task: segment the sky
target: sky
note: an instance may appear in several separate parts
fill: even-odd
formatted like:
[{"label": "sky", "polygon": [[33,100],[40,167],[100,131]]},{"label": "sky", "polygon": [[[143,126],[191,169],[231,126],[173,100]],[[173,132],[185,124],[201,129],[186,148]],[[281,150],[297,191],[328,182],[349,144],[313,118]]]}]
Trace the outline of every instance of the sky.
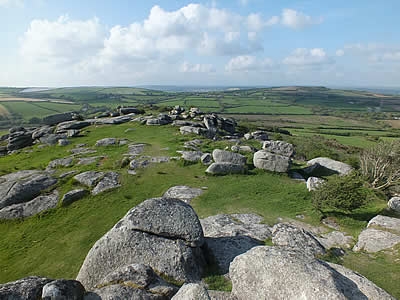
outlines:
[{"label": "sky", "polygon": [[196,2],[175,0],[144,1],[128,0],[0,0],[0,86],[30,86],[51,87],[74,86],[126,86],[149,85],[248,86],[317,85],[351,87],[400,87],[400,0],[394,0],[279,0],[210,0]]}]

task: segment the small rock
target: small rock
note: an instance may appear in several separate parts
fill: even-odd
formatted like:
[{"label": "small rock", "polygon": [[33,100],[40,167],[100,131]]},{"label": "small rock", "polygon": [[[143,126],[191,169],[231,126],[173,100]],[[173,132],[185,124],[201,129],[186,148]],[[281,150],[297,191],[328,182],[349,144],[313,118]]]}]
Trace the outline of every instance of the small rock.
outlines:
[{"label": "small rock", "polygon": [[66,146],[70,144],[69,140],[65,139],[59,139],[58,141],[58,145],[61,146]]},{"label": "small rock", "polygon": [[212,155],[209,153],[205,153],[201,156],[200,160],[202,164],[207,166],[211,164],[212,162]]},{"label": "small rock", "polygon": [[118,144],[117,143],[117,139],[115,138],[103,138],[105,139],[98,140],[95,145],[95,146],[100,147],[110,146]]},{"label": "small rock", "polygon": [[72,203],[83,198],[84,197],[90,193],[86,190],[84,189],[76,189],[70,191],[65,194],[64,195],[61,200],[61,205],[64,206],[70,205]]},{"label": "small rock", "polygon": [[66,167],[70,167],[73,163],[73,158],[71,157],[67,157],[65,158],[57,159],[52,161],[48,164],[48,168]]},{"label": "small rock", "polygon": [[193,188],[186,186],[175,186],[170,188],[164,193],[163,197],[166,198],[173,198],[181,200],[187,203],[190,203],[192,199],[197,197],[201,195],[203,192],[203,190],[199,188]]},{"label": "small rock", "polygon": [[393,197],[389,200],[388,205],[388,207],[392,210],[396,212],[400,213],[400,197]]},{"label": "small rock", "polygon": [[98,183],[92,191],[92,195],[96,195],[105,191],[116,188],[121,186],[119,182],[120,175],[118,173],[114,172],[107,172],[104,176]]},{"label": "small rock", "polygon": [[173,296],[171,300],[210,300],[210,297],[205,287],[204,286],[197,283],[187,283],[182,286],[177,293]]},{"label": "small rock", "polygon": [[68,280],[62,279],[60,280],[56,280],[48,283],[44,286],[42,292],[42,296],[41,294],[43,300],[48,300],[75,299],[73,300],[83,299],[85,293],[85,289],[79,281],[73,280]]},{"label": "small rock", "polygon": [[104,172],[90,171],[86,171],[88,172],[81,173],[75,176],[74,175],[74,179],[81,183],[81,184],[91,187],[95,186],[98,181],[102,178],[103,178],[105,173]]}]

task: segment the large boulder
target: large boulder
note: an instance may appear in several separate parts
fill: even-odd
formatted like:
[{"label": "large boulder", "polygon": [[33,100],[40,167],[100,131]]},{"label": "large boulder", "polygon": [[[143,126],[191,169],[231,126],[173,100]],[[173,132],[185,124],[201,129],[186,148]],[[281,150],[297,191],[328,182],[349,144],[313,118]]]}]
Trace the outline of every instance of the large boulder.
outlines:
[{"label": "large boulder", "polygon": [[193,188],[186,186],[175,186],[170,188],[164,193],[163,197],[166,198],[172,198],[181,200],[187,203],[190,203],[192,199],[197,197],[201,195],[204,191],[202,189],[198,188]]},{"label": "large boulder", "polygon": [[177,152],[181,153],[182,157],[183,160],[191,162],[196,162],[200,161],[201,158],[203,154],[201,151],[179,151]]},{"label": "large boulder", "polygon": [[3,284],[0,284],[0,299],[9,300],[14,300],[35,299],[41,299],[42,294],[42,290],[45,285],[54,280],[50,279],[41,277],[31,276],[32,277],[27,277],[16,281]]},{"label": "large boulder", "polygon": [[334,175],[332,174],[346,175],[350,173],[353,169],[351,166],[345,163],[328,158],[324,157],[319,157],[308,161],[307,163],[308,167],[302,170],[306,173],[311,176],[317,176],[315,177]]},{"label": "large boulder", "polygon": [[77,279],[88,289],[92,288],[96,285],[108,274],[124,266],[137,263],[143,263],[153,268],[155,272],[169,276],[178,281],[191,282],[199,280],[204,269],[204,261],[200,247],[204,241],[203,232],[197,216],[191,206],[177,199],[156,198],[145,201],[129,211],[113,228],[97,241],[88,254],[79,272]]},{"label": "large boulder", "polygon": [[303,229],[290,224],[278,223],[273,227],[272,232],[272,241],[274,245],[284,247],[287,249],[297,250],[302,251],[305,255],[314,256],[322,255],[326,253],[325,248],[318,240],[313,234]]},{"label": "large boulder", "polygon": [[[252,249],[245,253],[235,258],[231,264],[229,274],[232,281],[232,295],[239,300],[246,299],[312,299],[395,299],[364,277],[360,280],[353,280],[340,272],[336,271],[332,266],[322,261],[316,259],[299,251],[275,247],[259,246]],[[380,295],[384,298],[371,298],[376,295]]]},{"label": "large boulder", "polygon": [[291,161],[289,157],[271,153],[267,151],[263,150],[261,150],[254,153],[253,160],[254,165],[256,168],[263,169],[269,171],[284,173],[288,172],[288,171],[290,167]]},{"label": "large boulder", "polygon": [[32,136],[32,132],[25,129],[26,128],[20,127],[10,128],[9,132],[7,149],[8,151],[12,151],[20,149],[29,146],[31,146],[33,142]]},{"label": "large boulder", "polygon": [[353,247],[353,251],[364,251],[372,253],[391,248],[400,243],[400,219],[379,215],[369,221],[367,228],[362,231],[358,238],[357,244]]},{"label": "large boulder", "polygon": [[210,300],[210,297],[208,293],[206,288],[202,285],[197,283],[189,283],[183,285],[171,300]]},{"label": "large boulder", "polygon": [[280,141],[264,141],[262,146],[263,150],[276,154],[288,157],[292,157],[294,153],[294,146],[291,144],[286,142]]},{"label": "large boulder", "polygon": [[42,300],[83,300],[85,293],[85,289],[79,281],[74,280],[70,280],[60,279],[62,280],[57,280],[50,282],[43,286],[42,295],[41,294]]},{"label": "large boulder", "polygon": [[57,207],[58,203],[58,193],[56,190],[50,194],[46,195],[41,195],[27,202],[20,203],[11,205],[0,209],[0,219],[17,219],[22,218],[29,217],[56,207]]},{"label": "large boulder", "polygon": [[240,154],[233,152],[216,149],[212,151],[212,154],[213,158],[216,163],[228,163],[238,165],[245,165],[247,160],[248,159],[244,156]]},{"label": "large boulder", "polygon": [[37,172],[23,171],[12,174],[6,175],[0,177],[0,209],[11,205],[30,201],[31,200],[40,195],[42,191],[49,188],[53,186],[57,183],[57,179],[51,177],[48,173],[42,172]]},{"label": "large boulder", "polygon": [[400,213],[400,197],[392,197],[388,202],[388,207],[395,212]]}]

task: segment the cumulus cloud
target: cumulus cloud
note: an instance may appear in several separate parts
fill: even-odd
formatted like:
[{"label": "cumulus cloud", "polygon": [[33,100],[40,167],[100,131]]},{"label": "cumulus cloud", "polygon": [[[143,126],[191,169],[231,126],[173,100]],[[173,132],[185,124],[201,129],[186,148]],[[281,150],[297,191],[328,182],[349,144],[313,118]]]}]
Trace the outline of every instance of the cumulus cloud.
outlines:
[{"label": "cumulus cloud", "polygon": [[278,24],[280,20],[278,16],[274,16],[268,19],[269,20],[264,20],[262,16],[261,15],[257,13],[252,13],[254,14],[250,14],[247,18],[247,25],[249,30],[251,31],[255,31],[255,32],[263,30],[266,27],[272,26]]},{"label": "cumulus cloud", "polygon": [[180,71],[184,73],[206,73],[215,72],[215,68],[210,64],[191,64],[187,62],[184,62],[181,67]]},{"label": "cumulus cloud", "polygon": [[66,16],[61,16],[56,21],[40,20],[35,20],[31,22],[29,27],[20,40],[21,44],[20,52],[24,59],[33,62],[45,62],[53,64],[66,64],[75,63],[87,57],[95,54],[103,45],[104,31],[97,18],[84,21],[71,20]]},{"label": "cumulus cloud", "polygon": [[340,57],[344,56],[345,53],[343,49],[338,49],[336,52],[336,56]]},{"label": "cumulus cloud", "polygon": [[268,58],[262,59],[258,59],[257,57],[249,55],[242,55],[233,58],[228,62],[225,68],[226,71],[231,72],[235,72],[239,71],[244,72],[265,70],[270,68],[274,65],[272,60]]},{"label": "cumulus cloud", "polygon": [[316,18],[307,15],[301,12],[291,9],[283,9],[281,16],[281,23],[285,26],[294,29],[301,29],[310,26],[322,23],[323,20],[322,17]]},{"label": "cumulus cloud", "polygon": [[345,44],[344,48],[348,54],[358,57],[364,58],[373,63],[380,62],[380,63],[387,62],[396,62],[400,61],[400,46],[396,45],[391,45],[372,43],[365,44],[359,43],[354,44],[346,45]]},{"label": "cumulus cloud", "polygon": [[283,60],[283,64],[291,66],[313,66],[326,64],[333,63],[333,61],[326,53],[323,48],[314,48],[310,49],[302,48],[297,48],[287,57]]}]

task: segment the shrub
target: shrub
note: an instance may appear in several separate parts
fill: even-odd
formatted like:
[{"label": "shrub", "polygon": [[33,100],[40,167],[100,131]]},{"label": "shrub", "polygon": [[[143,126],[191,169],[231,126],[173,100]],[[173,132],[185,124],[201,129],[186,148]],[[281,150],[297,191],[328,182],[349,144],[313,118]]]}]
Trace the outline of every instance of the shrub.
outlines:
[{"label": "shrub", "polygon": [[340,176],[336,175],[332,176],[313,193],[312,198],[313,204],[317,210],[330,209],[337,209],[347,211],[352,211],[365,205],[369,200],[373,193],[365,186],[365,182],[361,176],[358,173],[354,172],[345,176]]}]

